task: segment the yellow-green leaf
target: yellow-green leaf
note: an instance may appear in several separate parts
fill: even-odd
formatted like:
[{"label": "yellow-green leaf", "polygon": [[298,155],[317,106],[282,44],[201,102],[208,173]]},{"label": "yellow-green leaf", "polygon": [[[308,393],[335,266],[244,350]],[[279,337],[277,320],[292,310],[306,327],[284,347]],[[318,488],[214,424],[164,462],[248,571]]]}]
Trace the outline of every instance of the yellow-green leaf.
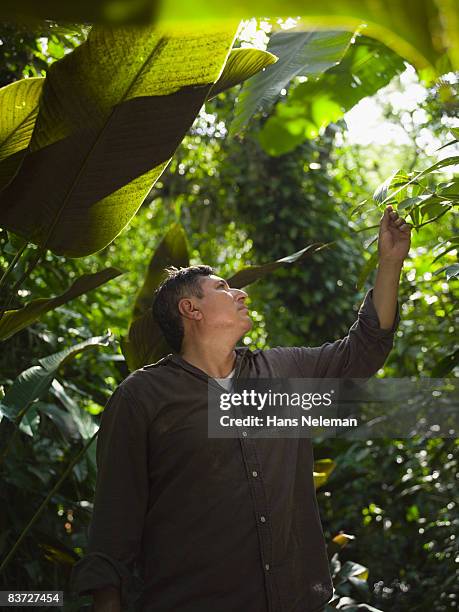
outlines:
[{"label": "yellow-green leaf", "polygon": [[14,176],[24,156],[30,141],[37,116],[39,100],[43,86],[44,78],[28,78],[8,85],[0,89],[0,106],[1,110],[0,119],[0,189],[4,188]]}]

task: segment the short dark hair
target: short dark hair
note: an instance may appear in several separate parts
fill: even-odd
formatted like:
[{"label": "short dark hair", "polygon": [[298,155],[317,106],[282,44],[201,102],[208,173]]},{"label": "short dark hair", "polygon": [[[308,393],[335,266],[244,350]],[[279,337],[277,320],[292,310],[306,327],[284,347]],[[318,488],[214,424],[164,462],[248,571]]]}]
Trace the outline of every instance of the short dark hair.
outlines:
[{"label": "short dark hair", "polygon": [[193,266],[177,268],[173,266],[164,269],[168,276],[159,286],[155,292],[152,307],[152,313],[154,318],[159,325],[166,340],[174,351],[179,352],[181,348],[184,335],[184,327],[178,307],[179,300],[190,295],[200,298],[204,297],[200,282],[200,277],[214,274],[213,268],[207,265],[197,265]]}]

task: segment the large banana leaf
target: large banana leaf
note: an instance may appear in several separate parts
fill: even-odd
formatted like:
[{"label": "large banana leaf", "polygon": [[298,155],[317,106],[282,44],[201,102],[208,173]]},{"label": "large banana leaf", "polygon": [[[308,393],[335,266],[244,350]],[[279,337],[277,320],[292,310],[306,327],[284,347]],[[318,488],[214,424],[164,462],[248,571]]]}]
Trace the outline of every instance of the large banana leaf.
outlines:
[{"label": "large banana leaf", "polygon": [[4,188],[15,174],[24,156],[30,141],[38,112],[38,104],[45,78],[29,78],[11,84],[0,89],[0,189]]},{"label": "large banana leaf", "polygon": [[[28,148],[38,114],[39,102],[45,79],[40,77],[23,79],[0,89],[0,106],[2,110],[0,117],[0,190],[4,188],[14,176]],[[243,81],[277,60],[273,54],[258,49],[246,48],[238,48],[231,51],[222,73],[217,82],[213,84],[207,99],[211,99],[227,89]]]},{"label": "large banana leaf", "polygon": [[170,351],[158,325],[153,318],[151,308],[154,292],[166,276],[164,269],[169,266],[184,267],[189,266],[189,255],[186,235],[181,225],[177,223],[170,228],[162,240],[151,258],[143,284],[137,295],[133,310],[132,320],[129,327],[128,336],[121,338],[120,344],[129,369],[134,370],[157,360]]},{"label": "large banana leaf", "polygon": [[331,122],[339,119],[364,97],[372,95],[391,81],[394,76],[401,73],[406,67],[403,59],[379,42],[364,36],[358,36],[354,43],[350,45],[341,62],[326,71],[316,80],[310,79],[297,85],[290,90],[286,100],[276,106],[276,112],[264,124],[258,135],[262,147],[269,155],[281,155],[293,149],[306,139],[317,137],[320,130]]},{"label": "large banana leaf", "polygon": [[79,278],[63,293],[53,298],[41,298],[34,300],[23,307],[18,309],[6,310],[0,320],[0,340],[5,340],[34,322],[42,315],[98,287],[123,273],[113,266],[95,273],[83,275]]},{"label": "large banana leaf", "polygon": [[[189,265],[185,234],[182,228],[177,224],[170,229],[158,247],[151,260],[143,287],[139,293],[134,309],[133,319],[129,328],[128,336],[121,339],[120,343],[128,368],[132,371],[150,363],[154,363],[173,350],[167,344],[157,323],[153,318],[151,308],[153,293],[165,276],[164,268],[172,265],[177,267]],[[249,266],[242,269],[228,279],[228,283],[234,288],[242,288],[281,267],[295,263],[303,260],[314,252],[328,246],[321,243],[315,243],[296,253],[273,262],[258,266]]]},{"label": "large banana leaf", "polygon": [[297,76],[317,76],[341,60],[351,41],[352,37],[352,32],[336,31],[294,32],[276,32],[270,38],[267,50],[279,57],[279,61],[268,69],[259,73],[245,83],[239,96],[235,111],[235,115],[230,127],[230,136],[234,135],[247,125],[254,113],[259,110],[268,111],[280,95],[281,90],[287,86],[291,79]]},{"label": "large banana leaf", "polygon": [[77,257],[97,252],[111,242],[129,222],[162,172],[211,91],[212,85],[221,79],[213,93],[253,75],[255,71],[275,60],[271,54],[248,48],[224,70],[238,23],[229,22],[218,28],[210,25],[189,29],[160,27],[116,28],[98,27],[93,29],[84,43],[51,66],[43,88],[38,116],[27,153],[15,177],[0,194],[0,225],[30,241],[59,254]]},{"label": "large banana leaf", "polygon": [[[352,30],[357,28],[362,22],[368,24],[366,32],[369,36],[377,38],[412,63],[419,69],[429,68],[439,74],[449,71],[452,63],[454,70],[459,69],[459,8],[456,0],[285,0],[261,0],[249,2],[242,0],[235,0],[230,3],[220,3],[209,0],[201,0],[198,5],[188,0],[165,0],[162,4],[160,16],[180,20],[195,20],[201,22],[206,18],[213,19],[262,17],[301,16],[303,29],[308,30],[315,26],[327,28],[337,27]],[[445,51],[449,54],[451,64],[445,61]]]},{"label": "large banana leaf", "polygon": [[188,246],[185,232],[181,224],[175,223],[169,230],[159,245],[150,261],[144,281],[143,285],[137,295],[133,310],[133,319],[136,319],[146,312],[151,306],[154,292],[165,277],[164,268],[170,265],[178,267],[187,267],[189,264],[189,257]]},{"label": "large banana leaf", "polygon": [[67,0],[2,0],[0,7],[0,16],[5,18],[28,22],[32,19],[49,19],[55,21],[62,21],[74,23],[86,23],[102,22],[112,24],[123,24],[133,22],[149,21],[155,16],[158,3],[157,0],[82,0],[75,1]]}]

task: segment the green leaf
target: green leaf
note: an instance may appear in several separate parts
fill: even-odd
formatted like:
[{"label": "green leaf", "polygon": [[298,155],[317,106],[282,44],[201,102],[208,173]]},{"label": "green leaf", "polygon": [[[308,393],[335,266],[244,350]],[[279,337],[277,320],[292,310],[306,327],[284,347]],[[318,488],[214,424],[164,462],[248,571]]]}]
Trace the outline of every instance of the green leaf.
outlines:
[{"label": "green leaf", "polygon": [[55,378],[52,382],[50,389],[50,393],[60,401],[71,418],[77,429],[79,434],[84,441],[92,437],[97,430],[97,424],[88,412],[81,408],[67,393],[63,385]]},{"label": "green leaf", "polygon": [[[447,248],[442,251],[433,259],[431,263],[433,264],[446,254],[453,250],[459,250],[459,236],[455,236],[442,243],[442,244],[446,244],[448,242],[452,243]],[[439,246],[441,245],[436,245]]]},{"label": "green leaf", "polygon": [[47,415],[50,419],[58,428],[67,439],[69,441],[79,439],[79,430],[72,416],[64,410],[53,404],[42,402],[36,402],[34,406],[39,414]]},{"label": "green leaf", "polygon": [[151,310],[147,310],[143,315],[132,322],[129,328],[128,337],[124,337],[120,339],[120,345],[129,370],[133,371],[148,364],[154,363],[172,351],[165,339],[158,325],[154,319]]},{"label": "green leaf", "polygon": [[90,33],[87,40],[64,58],[52,64],[45,81],[38,116],[29,149],[15,178],[0,195],[0,225],[53,252],[72,257],[81,257],[98,251],[108,245],[130,221],[162,172],[201,108],[213,83],[219,79],[238,26],[233,22],[226,22],[221,27],[201,26],[187,29],[165,27],[119,28],[95,27]]},{"label": "green leaf", "polygon": [[[390,82],[395,75],[401,73],[405,68],[405,62],[397,55],[378,42],[367,37],[358,36],[355,42],[349,46],[343,58],[338,64],[327,70],[319,77],[315,79],[311,78],[293,87],[289,93],[285,102],[277,105],[275,118],[282,118],[287,130],[301,120],[309,126],[304,132],[304,138],[316,138],[322,128],[339,119],[363,98],[372,95]],[[268,121],[261,130],[260,141],[263,137],[265,151],[269,146],[276,147],[267,132],[269,128]],[[292,149],[299,143],[292,140]]]},{"label": "green leaf", "polygon": [[39,529],[34,529],[34,538],[38,545],[43,551],[46,559],[56,564],[64,565],[70,567],[80,559],[77,553],[71,548],[50,534]]},{"label": "green leaf", "polygon": [[4,188],[14,176],[24,156],[30,141],[38,112],[38,105],[44,82],[44,78],[28,78],[8,85],[0,89],[0,106],[2,110],[0,117],[0,189]]},{"label": "green leaf", "polygon": [[397,212],[407,209],[411,209],[419,205],[423,204],[427,201],[433,198],[435,196],[432,194],[426,194],[419,196],[406,198],[401,201],[397,204]]},{"label": "green leaf", "polygon": [[449,281],[454,278],[459,278],[459,264],[453,264],[445,268],[445,272],[447,281]]},{"label": "green leaf", "polygon": [[112,334],[108,331],[104,336],[93,337],[72,346],[52,355],[38,359],[39,363],[46,371],[56,373],[58,369],[64,365],[69,360],[78,354],[96,346],[107,346],[112,338]]},{"label": "green leaf", "polygon": [[157,248],[150,261],[143,285],[137,296],[133,310],[132,321],[129,327],[128,336],[120,339],[121,348],[129,369],[132,371],[147,364],[156,362],[170,350],[157,323],[153,318],[151,309],[154,293],[166,276],[164,269],[169,266],[184,267],[189,266],[189,257],[188,246],[185,233],[181,225],[177,223],[170,228]]},{"label": "green leaf", "polygon": [[350,561],[346,561],[343,565],[339,573],[341,578],[351,578],[349,577],[359,578],[362,580],[367,580],[368,576],[368,568],[360,564]]},{"label": "green leaf", "polygon": [[31,19],[44,19],[61,22],[80,23],[91,23],[100,22],[114,24],[121,24],[151,20],[155,15],[158,2],[154,0],[78,0],[78,2],[71,2],[59,0],[10,0],[3,0],[0,9],[0,16],[9,19],[30,22]]},{"label": "green leaf", "polygon": [[440,268],[433,272],[433,275],[438,275],[439,273],[444,271],[446,276],[446,280],[449,281],[452,279],[459,277],[459,263],[454,263],[456,264],[447,265]]},{"label": "green leaf", "polygon": [[235,116],[230,126],[229,135],[233,136],[244,128],[257,110],[269,111],[281,92],[295,76],[317,75],[339,62],[350,43],[352,38],[352,32],[334,31],[316,31],[314,32],[276,32],[271,36],[267,50],[279,57],[277,63],[251,79],[242,88],[235,111]]},{"label": "green leaf", "polygon": [[399,175],[399,170],[395,170],[380,186],[378,186],[373,195],[373,200],[380,203],[386,200],[388,196],[388,192],[390,188],[395,177]]},{"label": "green leaf", "polygon": [[161,7],[161,17],[179,20],[194,20],[201,23],[204,19],[234,18],[245,19],[256,17],[302,16],[300,27],[309,30],[317,26],[324,28],[340,27],[353,31],[363,23],[368,24],[365,31],[368,36],[378,39],[421,70],[426,78],[432,79],[435,74],[440,74],[459,69],[459,46],[457,4],[454,0],[325,0],[318,2],[306,2],[302,0],[285,0],[281,3],[262,0],[247,2],[220,3],[216,2],[200,2],[198,7],[188,0],[165,0]]},{"label": "green leaf", "polygon": [[335,536],[332,539],[327,545],[327,555],[330,561],[335,552],[336,554],[345,546],[350,542],[355,539],[355,535],[340,533]]},{"label": "green leaf", "polygon": [[450,128],[450,131],[456,140],[459,140],[459,128]]},{"label": "green leaf", "polygon": [[44,314],[104,284],[122,273],[118,268],[110,267],[106,269],[92,274],[85,274],[78,279],[71,285],[69,289],[62,294],[53,298],[44,298],[36,299],[20,309],[6,310],[0,321],[0,340],[5,340],[36,321]]},{"label": "green leaf", "polygon": [[449,198],[454,199],[459,199],[459,178],[453,178],[453,180],[445,184],[444,183],[438,186],[437,189],[438,193]]},{"label": "green leaf", "polygon": [[[257,138],[263,150],[270,156],[280,156],[294,149],[305,140],[307,131],[309,127],[315,128],[312,124],[308,123],[305,119],[297,121],[296,125],[292,122],[287,123],[278,117],[274,116],[268,118],[263,127],[257,134]],[[295,128],[299,130],[294,132]]]},{"label": "green leaf", "polygon": [[381,203],[382,206],[398,195],[403,189],[429,174],[444,167],[455,165],[459,165],[459,156],[453,156],[441,160],[435,163],[424,170],[415,174],[411,179],[404,183],[393,192],[387,195],[385,199]]},{"label": "green leaf", "polygon": [[314,462],[313,477],[314,481],[314,485],[316,489],[324,485],[328,481],[329,477],[336,466],[336,462],[331,459],[322,459]]},{"label": "green leaf", "polygon": [[277,62],[278,58],[271,53],[254,48],[236,48],[231,51],[222,73],[218,80],[211,88],[207,99],[210,100],[222,92],[250,78],[257,73],[263,70],[268,66]]},{"label": "green leaf", "polygon": [[164,271],[165,268],[172,265],[178,268],[189,266],[189,256],[188,245],[185,232],[182,226],[178,222],[171,227],[162,240],[151,258],[143,284],[137,295],[133,310],[132,320],[134,320],[138,318],[151,308],[154,292],[167,275]]},{"label": "green leaf", "polygon": [[301,262],[316,252],[329,247],[330,243],[314,243],[301,250],[290,255],[270,263],[254,266],[248,266],[243,268],[227,279],[228,284],[232,287],[240,289],[262,278],[266,275],[284,266]]},{"label": "green leaf", "polygon": [[[41,398],[48,390],[59,369],[70,359],[80,353],[96,346],[107,346],[111,337],[110,332],[104,336],[91,338],[50,356],[39,359],[39,365],[35,365],[25,370],[15,379],[2,400],[2,411],[7,418],[15,421],[18,426],[36,400]],[[26,418],[25,425],[22,429],[29,435],[34,435],[30,426],[30,418]],[[34,408],[31,413],[34,417]]]}]

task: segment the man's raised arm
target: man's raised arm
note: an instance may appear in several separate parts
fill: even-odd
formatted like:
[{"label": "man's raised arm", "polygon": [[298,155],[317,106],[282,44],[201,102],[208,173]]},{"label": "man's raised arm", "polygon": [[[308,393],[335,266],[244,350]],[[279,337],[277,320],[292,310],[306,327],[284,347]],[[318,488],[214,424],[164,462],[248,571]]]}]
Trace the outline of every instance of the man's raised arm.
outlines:
[{"label": "man's raised arm", "polygon": [[264,351],[265,356],[269,359],[275,375],[284,378],[367,378],[374,375],[384,364],[393,346],[393,339],[400,320],[398,300],[398,288],[403,262],[408,253],[410,245],[410,225],[406,224],[391,207],[387,206],[380,222],[378,247],[379,261],[374,287],[368,290],[358,313],[358,318],[350,328],[347,336],[333,342],[327,342],[317,347],[278,347]]}]

